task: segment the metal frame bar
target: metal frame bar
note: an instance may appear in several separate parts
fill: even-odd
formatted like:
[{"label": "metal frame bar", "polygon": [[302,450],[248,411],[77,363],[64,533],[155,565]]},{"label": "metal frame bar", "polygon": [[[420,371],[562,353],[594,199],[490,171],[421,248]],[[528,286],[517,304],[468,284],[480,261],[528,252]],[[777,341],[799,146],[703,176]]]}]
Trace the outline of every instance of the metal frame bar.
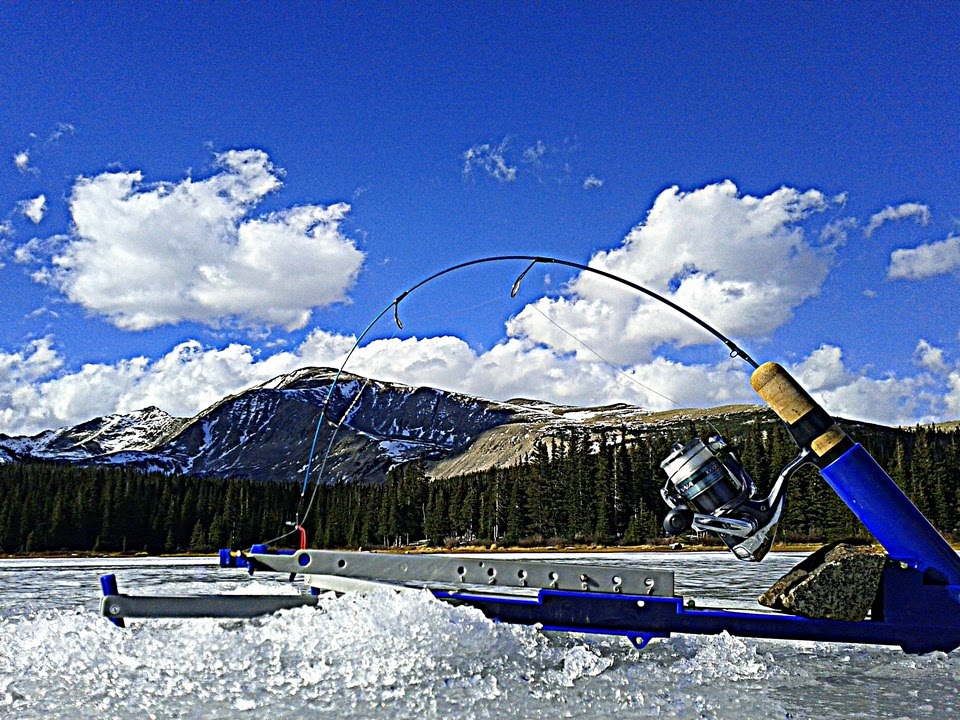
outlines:
[{"label": "metal frame bar", "polygon": [[572,563],[535,559],[507,559],[450,555],[399,555],[380,553],[301,550],[292,554],[242,553],[252,568],[287,573],[302,573],[306,575],[324,575],[385,582],[416,587],[442,586],[446,588],[472,586],[548,589],[568,591],[620,593],[647,596],[670,597],[674,595],[674,575],[672,571],[622,567],[595,563]]}]

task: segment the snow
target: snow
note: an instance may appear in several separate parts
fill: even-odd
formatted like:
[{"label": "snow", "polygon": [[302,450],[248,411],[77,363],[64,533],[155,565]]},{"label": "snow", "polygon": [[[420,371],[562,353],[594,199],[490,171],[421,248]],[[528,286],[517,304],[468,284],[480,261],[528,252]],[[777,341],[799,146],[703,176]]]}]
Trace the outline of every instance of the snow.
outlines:
[{"label": "snow", "polygon": [[564,419],[580,422],[592,419],[597,417],[598,413],[594,411],[590,411],[585,411],[563,413]]},{"label": "snow", "polygon": [[[920,720],[955,717],[960,709],[960,657],[938,653],[917,657],[889,648],[741,639],[727,635],[656,640],[641,651],[616,638],[541,633],[538,629],[490,622],[474,609],[443,604],[422,592],[379,591],[365,596],[322,597],[319,608],[300,608],[253,620],[176,620],[132,622],[127,630],[115,628],[95,613],[97,574],[116,571],[121,590],[133,593],[292,592],[291,586],[271,576],[247,577],[244,572],[199,565],[198,561],[119,560],[31,561],[0,561],[0,718],[201,718],[205,717],[336,718],[685,718],[756,720],[870,717]],[[757,570],[717,554],[687,555],[642,555],[640,563],[670,564],[698,590],[758,583]],[[760,567],[764,580],[796,561],[779,555]]]}]

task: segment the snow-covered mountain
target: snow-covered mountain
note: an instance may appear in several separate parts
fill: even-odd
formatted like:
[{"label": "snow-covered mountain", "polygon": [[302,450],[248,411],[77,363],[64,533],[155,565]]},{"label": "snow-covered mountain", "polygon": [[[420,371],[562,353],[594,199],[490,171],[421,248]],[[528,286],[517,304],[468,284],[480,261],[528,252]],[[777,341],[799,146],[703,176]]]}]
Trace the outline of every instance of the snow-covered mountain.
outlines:
[{"label": "snow-covered mountain", "polygon": [[[532,450],[536,440],[571,425],[596,430],[681,423],[705,413],[697,410],[653,413],[625,404],[591,408],[562,406],[526,399],[498,402],[427,387],[413,387],[344,374],[335,385],[314,450],[311,476],[315,478],[328,445],[331,449],[322,473],[324,482],[381,482],[392,466],[419,458],[425,460],[433,477],[451,476],[518,462]],[[319,418],[336,373],[328,368],[306,368],[274,379],[220,401],[193,418],[175,418],[156,408],[95,419],[74,427],[47,431],[31,437],[0,437],[0,462],[33,458],[89,464],[124,464],[146,469],[214,477],[236,477],[298,483],[303,478]],[[732,406],[708,411],[711,417],[733,413],[754,415],[760,410],[753,406]]]},{"label": "snow-covered mountain", "polygon": [[93,419],[76,426],[44,431],[33,436],[9,437],[0,433],[0,457],[6,456],[7,460],[22,458],[49,459],[71,461],[83,461],[95,457],[123,451],[149,451],[165,439],[174,435],[187,423],[187,419],[174,417],[155,407],[149,407],[127,414],[111,415]]}]

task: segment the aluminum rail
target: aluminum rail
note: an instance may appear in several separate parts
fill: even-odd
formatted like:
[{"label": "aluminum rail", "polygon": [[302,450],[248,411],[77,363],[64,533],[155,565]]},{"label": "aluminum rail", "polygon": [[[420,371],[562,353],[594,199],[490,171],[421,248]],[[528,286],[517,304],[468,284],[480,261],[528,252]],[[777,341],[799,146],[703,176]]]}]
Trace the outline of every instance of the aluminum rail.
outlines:
[{"label": "aluminum rail", "polygon": [[253,569],[295,574],[334,576],[364,580],[371,580],[414,587],[489,586],[508,588],[526,588],[668,597],[674,596],[674,575],[672,571],[625,567],[598,563],[581,563],[559,562],[537,559],[505,559],[456,555],[401,555],[381,553],[300,550],[290,554],[248,552],[242,554]]}]

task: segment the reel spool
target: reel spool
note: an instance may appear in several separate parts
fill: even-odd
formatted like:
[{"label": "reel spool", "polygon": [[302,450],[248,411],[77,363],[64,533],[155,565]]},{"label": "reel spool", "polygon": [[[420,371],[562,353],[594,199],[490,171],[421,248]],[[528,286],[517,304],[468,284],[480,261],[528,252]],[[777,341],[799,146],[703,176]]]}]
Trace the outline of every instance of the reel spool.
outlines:
[{"label": "reel spool", "polygon": [[756,486],[729,451],[728,467],[717,454],[729,448],[721,436],[712,436],[706,445],[699,439],[695,439],[684,445],[677,443],[672,448],[674,452],[660,464],[668,477],[668,483],[664,489],[665,497],[681,498],[678,502],[673,504],[674,508],[682,502],[699,513],[710,514],[739,503],[751,495]]},{"label": "reel spool", "polygon": [[706,444],[696,438],[685,444],[676,443],[671,454],[660,464],[668,479],[660,493],[670,509],[662,525],[668,535],[680,535],[692,530],[711,533],[717,536],[742,560],[760,561],[772,545],[785,500],[787,478],[806,461],[806,450],[784,468],[767,498],[759,498],[756,484],[741,464],[735,453],[721,435],[709,437]]}]

